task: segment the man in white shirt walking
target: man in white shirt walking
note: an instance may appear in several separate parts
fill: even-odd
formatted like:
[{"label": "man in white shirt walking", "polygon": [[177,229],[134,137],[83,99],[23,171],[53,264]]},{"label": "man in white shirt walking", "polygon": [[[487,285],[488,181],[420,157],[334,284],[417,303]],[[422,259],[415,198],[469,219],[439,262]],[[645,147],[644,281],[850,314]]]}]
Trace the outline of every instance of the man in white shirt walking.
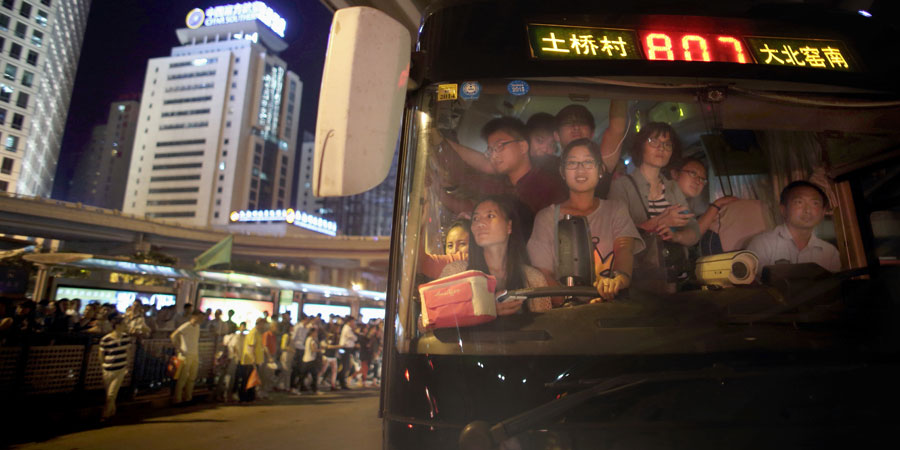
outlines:
[{"label": "man in white shirt walking", "polygon": [[339,382],[342,389],[346,390],[350,389],[347,383],[347,378],[351,371],[351,359],[352,353],[355,349],[357,341],[357,336],[353,328],[355,320],[352,316],[347,316],[344,320],[343,326],[339,340],[339,357],[342,365],[339,376]]},{"label": "man in white shirt walking", "polygon": [[178,353],[178,357],[181,361],[182,365],[179,376],[176,383],[174,399],[175,404],[191,401],[195,381],[198,375],[199,361],[199,344],[200,324],[207,319],[202,311],[194,311],[188,320],[171,333],[170,338]]},{"label": "man in white shirt walking", "polygon": [[303,389],[303,383],[301,378],[301,368],[305,350],[305,345],[309,330],[308,326],[309,322],[309,318],[302,314],[299,320],[293,328],[291,332],[292,340],[292,345],[294,349],[293,366],[291,381],[291,391],[296,393]]}]

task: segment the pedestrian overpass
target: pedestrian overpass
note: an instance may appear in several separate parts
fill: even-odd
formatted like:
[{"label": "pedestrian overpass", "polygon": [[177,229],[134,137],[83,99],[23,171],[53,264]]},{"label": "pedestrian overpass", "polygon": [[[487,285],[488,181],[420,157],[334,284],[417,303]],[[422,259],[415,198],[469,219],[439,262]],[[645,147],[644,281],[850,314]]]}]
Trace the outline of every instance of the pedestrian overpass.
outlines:
[{"label": "pedestrian overpass", "polygon": [[234,235],[231,260],[276,263],[305,267],[310,276],[309,282],[346,286],[352,281],[366,279],[377,285],[386,278],[389,255],[390,237],[373,237],[327,236],[312,232],[292,232],[281,236],[254,234],[252,226],[244,225],[231,230],[179,225],[154,219],[149,219],[112,210],[44,198],[23,197],[0,193],[0,233],[56,240],[60,241],[59,251],[86,253],[100,255],[132,255],[136,252],[153,250],[178,258],[178,267],[192,267],[194,258],[230,234]]}]

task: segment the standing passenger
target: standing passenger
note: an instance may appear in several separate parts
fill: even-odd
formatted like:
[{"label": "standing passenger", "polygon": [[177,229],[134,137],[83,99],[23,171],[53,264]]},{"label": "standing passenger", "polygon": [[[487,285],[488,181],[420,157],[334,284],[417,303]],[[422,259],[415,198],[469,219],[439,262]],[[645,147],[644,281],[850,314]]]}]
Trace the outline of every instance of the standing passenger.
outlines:
[{"label": "standing passenger", "polygon": [[[638,133],[631,153],[636,169],[633,173],[614,180],[610,192],[610,198],[626,204],[631,218],[642,233],[647,249],[638,259],[634,283],[643,285],[646,289],[657,292],[674,292],[676,287],[674,283],[686,277],[687,247],[696,244],[699,239],[698,225],[693,213],[687,210],[687,200],[676,183],[662,176],[681,155],[680,143],[674,130],[668,124],[653,122],[648,124]],[[666,246],[663,241],[675,244]]]},{"label": "standing passenger", "polygon": [[532,236],[528,243],[528,252],[533,265],[554,281],[561,276],[557,271],[558,246],[556,232],[559,220],[564,215],[581,216],[587,219],[593,246],[593,257],[596,277],[595,285],[601,298],[609,300],[631,284],[634,254],[643,250],[644,244],[628,213],[626,206],[618,201],[600,199],[595,195],[596,187],[602,177],[602,157],[600,145],[586,138],[571,141],[563,152],[561,170],[569,190],[569,197],[563,203],[546,208],[537,215]]},{"label": "standing passenger", "polygon": [[534,114],[527,120],[526,125],[528,132],[529,152],[533,165],[538,168],[546,171],[552,175],[556,176],[559,159],[557,155],[557,143],[554,134],[556,131],[556,119],[553,115],[543,112],[539,112]]}]

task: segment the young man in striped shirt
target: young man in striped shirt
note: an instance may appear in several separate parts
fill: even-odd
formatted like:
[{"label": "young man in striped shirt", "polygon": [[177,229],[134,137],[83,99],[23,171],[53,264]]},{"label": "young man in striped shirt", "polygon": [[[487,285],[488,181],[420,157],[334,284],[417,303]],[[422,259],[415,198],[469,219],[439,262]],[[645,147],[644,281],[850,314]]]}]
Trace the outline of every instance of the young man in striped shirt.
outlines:
[{"label": "young man in striped shirt", "polygon": [[127,370],[128,353],[131,345],[131,338],[125,332],[126,327],[122,315],[116,315],[108,319],[114,330],[106,335],[100,341],[99,354],[103,370],[103,379],[106,390],[106,403],[101,420],[106,420],[116,413],[116,400],[118,392],[124,380]]}]

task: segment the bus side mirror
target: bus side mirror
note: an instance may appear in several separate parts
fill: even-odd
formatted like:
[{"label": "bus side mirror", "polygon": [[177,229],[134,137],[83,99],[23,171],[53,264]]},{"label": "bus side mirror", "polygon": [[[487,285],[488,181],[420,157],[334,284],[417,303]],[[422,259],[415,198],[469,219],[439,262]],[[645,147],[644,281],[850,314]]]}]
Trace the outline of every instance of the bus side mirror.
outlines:
[{"label": "bus side mirror", "polygon": [[367,7],[352,7],[338,10],[333,17],[320,93],[316,131],[312,187],[314,195],[320,197],[353,195],[369,190],[383,181],[388,173],[399,136],[410,61],[410,32],[401,24],[380,11]]}]

